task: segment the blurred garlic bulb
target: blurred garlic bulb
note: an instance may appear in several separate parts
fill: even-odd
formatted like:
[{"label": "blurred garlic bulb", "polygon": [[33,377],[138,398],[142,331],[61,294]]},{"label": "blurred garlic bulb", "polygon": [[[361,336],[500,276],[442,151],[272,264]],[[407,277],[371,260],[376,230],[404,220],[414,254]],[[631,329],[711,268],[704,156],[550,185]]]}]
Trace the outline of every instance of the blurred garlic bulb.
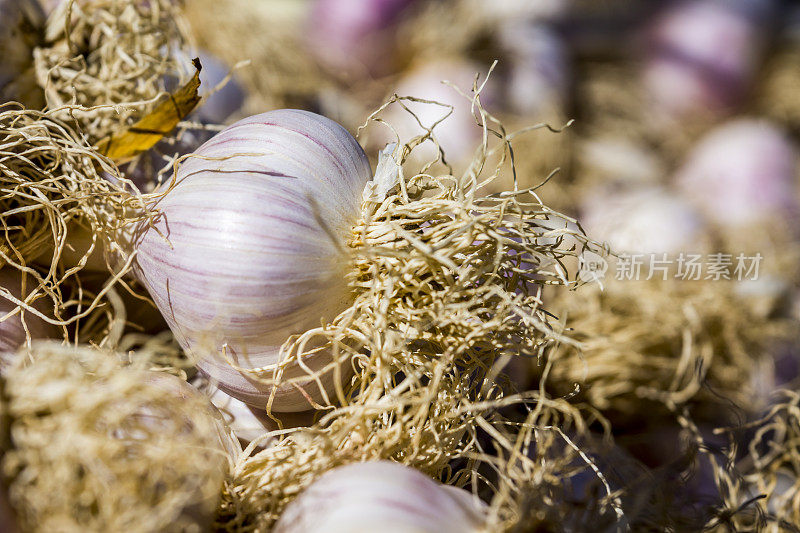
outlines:
[{"label": "blurred garlic bulb", "polygon": [[328,472],[319,478],[288,506],[275,526],[274,533],[372,533],[378,531],[385,533],[465,533],[484,531],[485,523],[482,504],[465,490],[438,484],[415,469],[387,461],[376,461],[342,466]]},{"label": "blurred garlic bulb", "polygon": [[15,100],[21,100],[25,102],[31,95],[25,93],[30,87],[21,79],[25,74],[29,74],[32,82],[33,49],[38,44],[40,37],[39,33],[44,21],[44,14],[36,0],[0,0],[0,102]]},{"label": "blurred garlic bulb", "polygon": [[[471,101],[457,92],[455,88],[442,82],[447,81],[471,97],[471,90],[477,74],[482,70],[476,65],[460,61],[441,61],[427,64],[410,72],[392,91],[400,96],[408,96],[436,102],[441,105],[411,101],[403,101],[404,105],[417,116],[424,127],[429,128],[446,116],[444,120],[434,127],[433,132],[449,163],[456,164],[470,158],[480,144],[482,132],[473,114]],[[425,132],[410,113],[395,104],[387,110],[385,118],[397,131],[402,143]],[[427,141],[413,151],[411,156],[424,163],[437,157],[438,151],[432,141]],[[482,106],[491,108],[497,98],[496,89],[490,80],[480,97]],[[381,142],[395,142],[391,133],[386,129]],[[444,106],[453,106],[452,115],[449,108]]]},{"label": "blurred garlic bulb", "polygon": [[[58,333],[57,328],[29,312],[18,312],[0,321],[0,353],[7,352],[14,352],[26,342],[27,335],[30,334],[31,339],[55,337]],[[23,295],[27,296],[30,291],[36,287],[33,276],[25,276],[25,284],[23,288],[23,277],[21,272],[9,266],[5,266],[0,271],[0,319],[19,307],[7,298],[5,291],[11,296],[18,299],[22,299]],[[37,300],[33,306],[36,310],[43,311],[46,298]],[[24,326],[21,314],[24,314]]]},{"label": "blurred garlic bulb", "polygon": [[508,70],[505,92],[507,100],[506,104],[513,112],[530,115],[559,108],[565,104],[569,83],[568,60],[565,45],[555,31],[543,24],[533,24],[517,21],[510,21],[499,28],[500,45],[507,54]]},{"label": "blurred garlic bulb", "polygon": [[742,119],[726,123],[711,131],[694,149],[677,174],[677,184],[686,197],[695,203],[710,220],[724,227],[741,228],[756,222],[778,218],[791,219],[798,213],[798,194],[795,188],[798,161],[796,153],[790,141],[783,132],[769,122],[750,119]]},{"label": "blurred garlic bulb", "polygon": [[590,194],[583,204],[580,220],[588,235],[595,239],[608,242],[614,252],[647,254],[658,253],[697,252],[702,248],[703,236],[703,224],[690,205],[678,197],[663,189],[655,187],[649,187],[634,191]]},{"label": "blurred garlic bulb", "polygon": [[644,69],[644,84],[658,109],[668,115],[681,117],[694,113],[715,115],[726,111],[741,102],[751,84],[760,59],[763,37],[753,14],[736,8],[736,3],[713,0],[694,0],[670,5],[656,19],[646,35],[648,53]]},{"label": "blurred garlic bulb", "polygon": [[10,479],[9,495],[25,531],[204,531],[210,529],[232,452],[219,415],[210,403],[180,378],[127,365],[113,354],[88,347],[65,346],[54,343],[38,343],[29,351],[21,352],[5,374],[12,447],[3,458],[3,469]]},{"label": "blurred garlic bulb", "polygon": [[347,74],[357,76],[386,74],[394,71],[393,58],[396,54],[393,49],[396,44],[393,29],[403,14],[417,0],[316,0],[311,8],[306,35],[308,47],[321,63],[330,68],[343,71]]},{"label": "blurred garlic bulb", "polygon": [[[200,361],[197,366],[225,392],[253,406],[265,409],[273,386],[262,381],[272,377],[274,367],[281,362],[281,345],[291,336],[317,327],[346,308],[351,297],[344,274],[348,258],[342,251],[359,216],[362,192],[372,173],[363,149],[345,129],[329,119],[305,111],[279,110],[243,119],[216,135],[180,167],[173,187],[155,206],[162,214],[153,227],[141,226],[134,244],[138,252],[134,271],[150,293],[183,348]],[[318,384],[313,381],[301,391],[288,382],[277,390],[272,409],[276,411],[303,411],[312,408],[306,394],[318,401],[322,396]],[[297,378],[309,375],[304,366],[318,372],[332,361],[331,353],[315,352],[303,357],[303,365],[294,363],[284,368],[284,378]],[[323,375],[323,386],[330,386],[334,373],[332,369]],[[306,349],[314,348],[313,338]]]}]

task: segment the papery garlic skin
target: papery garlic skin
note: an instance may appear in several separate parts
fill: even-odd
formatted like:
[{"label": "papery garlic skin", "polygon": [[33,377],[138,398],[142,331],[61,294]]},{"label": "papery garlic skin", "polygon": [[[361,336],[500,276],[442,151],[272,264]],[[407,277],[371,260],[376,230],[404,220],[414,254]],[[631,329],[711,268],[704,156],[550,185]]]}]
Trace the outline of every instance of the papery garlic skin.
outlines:
[{"label": "papery garlic skin", "polygon": [[274,528],[274,533],[433,533],[468,533],[484,531],[483,505],[465,490],[439,484],[413,468],[387,461],[377,461],[346,465],[327,472],[313,483],[293,502],[287,507]]},{"label": "papery garlic skin", "polygon": [[[372,171],[361,147],[343,127],[317,114],[295,110],[278,110],[243,119],[212,138],[179,168],[173,188],[155,206],[162,214],[152,228],[142,224],[134,241],[138,256],[133,270],[148,290],[184,349],[199,360],[198,367],[229,394],[253,406],[266,408],[273,385],[255,381],[253,374],[237,371],[222,355],[241,368],[259,368],[280,363],[280,346],[291,336],[320,326],[349,306],[351,295],[344,277],[349,262],[343,250],[360,213],[360,198]],[[304,411],[313,406],[292,384],[284,384],[277,392],[271,408],[277,411]],[[316,371],[332,361],[330,353],[319,352],[304,358],[305,363]],[[308,375],[298,364],[285,369],[284,378]],[[315,382],[304,390],[318,401],[322,396]],[[259,374],[271,380],[272,371]]]},{"label": "papery garlic skin", "polygon": [[[27,335],[19,312],[0,322],[0,353],[9,352],[14,352],[26,342]],[[29,312],[24,312],[25,324],[32,339],[43,338],[51,338],[57,336],[58,332],[57,328]],[[5,266],[0,271],[0,287],[9,291],[14,298],[22,299],[22,273],[10,266]],[[18,306],[4,297],[0,296],[0,319]],[[36,280],[31,276],[27,276],[25,291],[25,296],[36,287]],[[44,310],[45,297],[34,303],[34,308],[40,311]]]}]

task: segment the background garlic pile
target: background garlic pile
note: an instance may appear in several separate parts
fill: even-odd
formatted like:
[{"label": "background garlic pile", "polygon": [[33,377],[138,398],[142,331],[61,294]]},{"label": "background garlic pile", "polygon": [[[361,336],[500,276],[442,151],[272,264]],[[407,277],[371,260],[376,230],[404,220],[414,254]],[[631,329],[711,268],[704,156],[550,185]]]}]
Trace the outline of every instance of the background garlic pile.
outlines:
[{"label": "background garlic pile", "polygon": [[513,531],[784,531],[800,524],[797,412],[800,377],[797,220],[800,197],[800,9],[780,0],[543,1],[409,0],[0,0],[0,529],[4,531],[476,532]]}]

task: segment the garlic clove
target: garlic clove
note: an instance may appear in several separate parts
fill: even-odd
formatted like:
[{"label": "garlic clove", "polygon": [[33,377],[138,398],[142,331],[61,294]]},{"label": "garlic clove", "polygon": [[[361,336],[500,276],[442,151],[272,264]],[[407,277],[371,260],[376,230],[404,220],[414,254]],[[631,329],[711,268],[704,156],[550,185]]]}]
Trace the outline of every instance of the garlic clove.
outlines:
[{"label": "garlic clove", "polygon": [[364,533],[378,531],[396,533],[465,533],[483,531],[485,523],[484,505],[464,490],[439,484],[413,468],[387,461],[375,461],[341,466],[326,473],[314,482],[287,507],[275,526],[274,533]]},{"label": "garlic clove", "polygon": [[274,439],[261,439],[267,433],[284,429],[310,426],[313,421],[314,411],[299,413],[283,413],[279,418],[281,424],[279,425],[277,420],[269,417],[266,412],[249,406],[245,403],[227,394],[223,391],[208,384],[203,391],[208,394],[211,402],[221,413],[227,425],[238,439],[246,444],[259,439],[259,447],[264,448],[269,446]]},{"label": "garlic clove", "polygon": [[[148,290],[184,349],[199,361],[198,368],[216,382],[222,390],[251,405],[263,409],[271,402],[273,411],[306,411],[314,406],[313,402],[327,402],[323,390],[330,394],[336,373],[331,353],[323,349],[302,358],[312,372],[327,368],[321,389],[315,381],[305,378],[305,385],[283,383],[271,400],[273,371],[282,359],[281,347],[289,337],[316,328],[346,308],[351,297],[344,275],[349,263],[345,244],[359,215],[361,194],[372,173],[363,150],[346,130],[329,119],[304,111],[280,110],[242,119],[204,144],[179,169],[173,185],[155,207],[162,213],[152,228],[144,224],[137,229],[135,273]],[[289,363],[284,370],[287,378],[307,377],[308,372],[297,363]],[[320,340],[311,338],[308,349],[320,345]],[[345,380],[351,366],[343,365],[341,371]]]}]

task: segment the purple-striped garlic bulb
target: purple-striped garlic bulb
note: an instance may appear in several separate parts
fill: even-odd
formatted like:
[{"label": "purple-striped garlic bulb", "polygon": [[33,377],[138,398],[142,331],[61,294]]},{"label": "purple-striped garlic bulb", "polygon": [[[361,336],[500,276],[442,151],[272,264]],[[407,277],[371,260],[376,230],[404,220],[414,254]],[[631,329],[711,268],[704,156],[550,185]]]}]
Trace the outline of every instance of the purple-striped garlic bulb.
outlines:
[{"label": "purple-striped garlic bulb", "polygon": [[397,55],[393,48],[396,46],[394,29],[404,13],[417,0],[316,0],[311,8],[306,36],[309,49],[322,64],[332,69],[339,70],[351,75],[382,75],[394,71],[393,58]]},{"label": "purple-striped garlic bulb", "polygon": [[657,17],[646,36],[648,52],[644,67],[644,84],[657,110],[669,116],[683,117],[695,113],[714,115],[723,113],[740,103],[747,92],[759,63],[763,41],[756,14],[737,8],[736,3],[714,0],[694,0],[670,6]]},{"label": "purple-striped garlic bulb", "polygon": [[274,533],[363,533],[379,531],[395,533],[473,533],[485,530],[484,505],[463,489],[439,484],[413,468],[387,461],[377,461],[346,465],[327,472],[308,487],[286,509],[275,526]]},{"label": "purple-striped garlic bulb", "polygon": [[[27,296],[36,285],[35,279],[29,275],[24,276],[19,270],[9,266],[4,266],[0,271],[0,353],[9,352],[16,352],[26,341],[29,335],[31,339],[56,337],[58,333],[57,328],[34,314],[20,309],[18,304],[9,299],[24,300],[23,296]],[[44,311],[43,299],[39,299],[33,303],[32,307],[40,312]]]},{"label": "purple-striped garlic bulb", "polygon": [[[290,336],[314,330],[348,307],[352,297],[345,278],[349,258],[343,250],[360,213],[361,194],[372,173],[362,148],[343,127],[321,116],[299,110],[278,110],[243,119],[216,135],[180,166],[173,186],[155,206],[162,215],[152,226],[141,225],[133,242],[137,252],[134,269],[185,350],[199,361],[198,367],[225,392],[253,406],[264,409],[271,400],[271,409],[282,413],[308,410],[331,390],[335,372],[332,353],[315,349],[315,338],[311,337],[301,362],[285,363],[281,347]],[[276,389],[271,381],[279,366],[285,381]],[[309,370],[322,373],[320,381],[308,380]]]},{"label": "purple-striped garlic bulb", "polygon": [[663,189],[656,187],[647,187],[636,190],[617,192],[601,192],[589,195],[582,208],[580,220],[588,235],[597,240],[606,241],[614,252],[637,254],[672,254],[682,252],[699,252],[703,241],[703,227],[702,220],[689,204],[679,197]]},{"label": "purple-striped garlic bulb", "polygon": [[792,219],[798,215],[798,201],[795,183],[797,172],[798,158],[792,143],[780,129],[767,121],[751,119],[739,119],[722,125],[711,131],[695,148],[677,174],[677,184],[687,198],[694,202],[709,219],[723,227],[735,229],[777,218]]}]

